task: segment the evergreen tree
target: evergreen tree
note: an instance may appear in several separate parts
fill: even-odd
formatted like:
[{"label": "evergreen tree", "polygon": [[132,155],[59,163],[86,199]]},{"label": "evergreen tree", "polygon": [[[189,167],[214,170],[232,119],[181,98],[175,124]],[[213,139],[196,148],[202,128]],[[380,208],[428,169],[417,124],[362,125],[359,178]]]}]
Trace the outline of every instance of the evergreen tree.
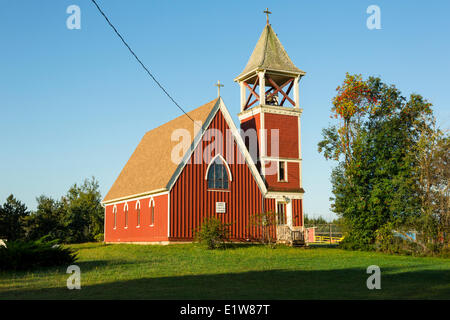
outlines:
[{"label": "evergreen tree", "polygon": [[63,203],[43,195],[36,199],[38,204],[37,206],[37,210],[30,215],[26,220],[27,239],[32,240],[37,240],[47,235],[48,240],[64,240],[66,237],[65,233],[66,231],[63,224],[64,214],[64,208]]},{"label": "evergreen tree", "polygon": [[0,239],[7,239],[8,241],[23,240],[25,236],[24,220],[29,214],[27,207],[23,203],[18,200],[11,194],[6,200],[6,201],[0,208]]}]

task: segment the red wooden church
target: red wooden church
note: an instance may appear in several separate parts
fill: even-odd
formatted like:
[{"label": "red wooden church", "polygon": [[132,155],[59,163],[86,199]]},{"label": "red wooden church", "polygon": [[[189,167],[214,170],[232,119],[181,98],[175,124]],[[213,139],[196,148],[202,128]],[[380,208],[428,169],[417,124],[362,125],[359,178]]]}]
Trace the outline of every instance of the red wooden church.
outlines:
[{"label": "red wooden church", "polygon": [[301,151],[300,134],[302,110],[299,106],[299,79],[306,74],[293,64],[269,23],[267,23],[244,70],[235,80],[240,85],[241,101],[239,117],[241,130],[236,127],[225,104],[220,97],[184,115],[146,133],[102,202],[105,208],[105,242],[166,243],[193,240],[195,230],[200,226],[205,217],[214,216],[231,225],[230,236],[235,241],[250,241],[259,237],[261,230],[251,222],[254,215],[266,211],[276,212],[277,227],[272,230],[274,236],[280,241],[290,241],[303,238],[303,193],[301,174]]}]

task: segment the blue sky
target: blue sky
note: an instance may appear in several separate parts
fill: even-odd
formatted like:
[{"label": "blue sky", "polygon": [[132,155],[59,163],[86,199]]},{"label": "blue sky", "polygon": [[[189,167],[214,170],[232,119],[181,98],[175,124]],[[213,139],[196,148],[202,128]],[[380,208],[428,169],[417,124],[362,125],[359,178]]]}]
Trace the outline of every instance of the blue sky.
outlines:
[{"label": "blue sky", "polygon": [[[239,86],[232,81],[243,69],[265,24],[265,16],[262,12],[267,6],[272,12],[270,22],[294,63],[308,74],[300,82],[300,99],[303,110],[302,125],[303,179],[305,191],[305,213],[331,218],[335,215],[329,211],[331,193],[330,172],[335,163],[325,161],[317,151],[322,129],[330,124],[329,112],[336,87],[342,82],[346,72],[380,76],[384,82],[395,84],[404,94],[419,93],[431,101],[441,126],[450,128],[449,102],[450,46],[449,1],[355,1],[149,1],[97,0],[141,59],[180,104],[188,111],[216,98],[217,88],[213,86],[219,79],[225,86],[220,93],[233,116],[239,112]],[[0,11],[0,203],[12,193],[32,209],[36,206],[35,198],[42,194],[58,198],[64,194],[72,184],[94,175],[100,182],[102,194],[105,195],[145,132],[180,115],[180,110],[175,107],[141,68],[88,0],[1,1]],[[66,8],[73,3],[81,7],[81,30],[69,30],[66,26]],[[381,8],[381,30],[370,30],[366,27],[367,7],[374,4]]]}]

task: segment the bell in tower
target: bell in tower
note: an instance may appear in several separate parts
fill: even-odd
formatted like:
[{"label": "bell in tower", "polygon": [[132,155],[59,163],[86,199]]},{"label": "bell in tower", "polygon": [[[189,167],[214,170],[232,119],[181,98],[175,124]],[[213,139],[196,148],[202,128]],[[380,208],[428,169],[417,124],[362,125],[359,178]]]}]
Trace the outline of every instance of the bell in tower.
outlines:
[{"label": "bell in tower", "polygon": [[[289,57],[267,19],[267,23],[258,41],[246,66],[239,76],[234,79],[240,84],[241,90],[241,112],[246,110],[256,105],[266,105],[287,106],[299,108],[298,83],[301,77],[305,75],[305,72],[296,67]],[[264,13],[270,13],[267,9]],[[247,96],[247,89],[250,94]],[[293,93],[291,97],[289,93]]]}]

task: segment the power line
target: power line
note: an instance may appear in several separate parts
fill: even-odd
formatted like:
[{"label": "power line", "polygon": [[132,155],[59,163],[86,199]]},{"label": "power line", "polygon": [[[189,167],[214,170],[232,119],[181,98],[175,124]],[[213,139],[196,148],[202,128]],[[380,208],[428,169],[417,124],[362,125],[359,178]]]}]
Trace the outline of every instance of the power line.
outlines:
[{"label": "power line", "polygon": [[142,67],[155,82],[172,101],[186,116],[194,122],[194,124],[198,125],[184,110],[170,95],[165,89],[152,74],[139,58],[134,52],[115,27],[110,21],[106,15],[103,11],[99,6],[95,0],[91,0],[91,1],[96,7],[101,14],[105,19],[110,26],[128,49],[130,52]]}]

